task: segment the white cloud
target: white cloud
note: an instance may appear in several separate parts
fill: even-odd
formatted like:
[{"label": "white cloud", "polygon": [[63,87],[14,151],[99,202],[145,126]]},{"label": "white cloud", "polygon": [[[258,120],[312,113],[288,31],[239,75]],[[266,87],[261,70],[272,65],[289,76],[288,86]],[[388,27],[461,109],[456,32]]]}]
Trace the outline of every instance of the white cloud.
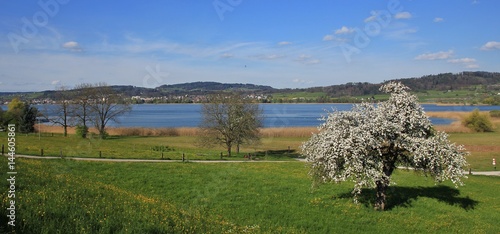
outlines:
[{"label": "white cloud", "polygon": [[266,55],[263,55],[251,56],[254,57],[260,60],[274,60],[279,59],[285,57],[284,55],[274,54],[270,54]]},{"label": "white cloud", "polygon": [[412,14],[408,12],[401,12],[397,13],[394,17],[396,19],[408,19],[412,18]]},{"label": "white cloud", "polygon": [[470,69],[477,68],[480,66],[476,63],[476,59],[472,58],[460,58],[456,59],[451,59],[447,61],[450,63],[463,65],[464,67]]},{"label": "white cloud", "polygon": [[50,83],[53,85],[57,85],[62,81],[58,80],[54,80]]},{"label": "white cloud", "polygon": [[353,28],[349,28],[345,26],[342,26],[341,28],[335,31],[335,34],[349,34],[354,32],[354,29]]},{"label": "white cloud", "polygon": [[329,35],[325,35],[322,40],[325,41],[329,41],[344,42],[348,40],[345,38],[340,38],[336,37],[333,35],[327,34]]},{"label": "white cloud", "polygon": [[443,20],[445,19],[438,17],[436,17],[436,19],[435,17],[433,21],[437,23],[445,21]]},{"label": "white cloud", "polygon": [[472,69],[479,68],[479,65],[475,64],[467,64],[465,67],[469,69]]},{"label": "white cloud", "polygon": [[286,41],[282,41],[277,44],[281,46],[288,45],[292,44],[292,42]]},{"label": "white cloud", "polygon": [[491,50],[500,49],[500,42],[494,41],[490,41],[488,42],[481,47],[481,50]]},{"label": "white cloud", "polygon": [[334,39],[334,36],[332,35],[326,35],[323,37],[323,41],[330,41]]},{"label": "white cloud", "polygon": [[298,56],[298,58],[294,61],[296,61],[303,64],[308,65],[319,64],[321,60],[315,59],[310,55],[302,54]]},{"label": "white cloud", "polygon": [[476,59],[470,58],[461,58],[459,59],[452,59],[448,60],[448,62],[453,63],[475,63],[476,61]]},{"label": "white cloud", "polygon": [[426,53],[419,55],[414,58],[416,60],[438,60],[449,59],[453,54],[454,53],[453,50],[448,50],[450,51],[442,51],[434,53]]},{"label": "white cloud", "polygon": [[391,31],[386,32],[385,35],[388,38],[394,40],[407,40],[411,39],[411,35],[419,31],[415,28],[401,28],[403,29],[399,29]]},{"label": "white cloud", "polygon": [[61,46],[64,48],[70,50],[68,51],[77,52],[81,52],[82,50],[82,49],[79,44],[79,43],[74,41],[70,41],[65,43]]},{"label": "white cloud", "polygon": [[234,55],[230,53],[225,53],[220,56],[222,58],[230,58],[234,57]]},{"label": "white cloud", "polygon": [[376,13],[375,15],[373,11],[372,14],[372,15],[364,20],[365,23],[375,21],[378,15]]}]

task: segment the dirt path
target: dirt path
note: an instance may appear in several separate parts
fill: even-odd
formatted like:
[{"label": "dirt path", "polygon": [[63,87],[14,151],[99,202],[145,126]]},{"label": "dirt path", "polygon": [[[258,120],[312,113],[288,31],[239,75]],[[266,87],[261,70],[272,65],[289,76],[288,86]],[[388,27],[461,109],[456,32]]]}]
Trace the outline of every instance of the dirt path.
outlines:
[{"label": "dirt path", "polygon": [[[70,157],[64,157],[64,159],[74,160],[79,161],[91,161],[114,162],[137,162],[160,163],[164,163],[183,162],[182,160],[165,160],[143,159],[120,159],[98,158],[92,158]],[[187,160],[184,162],[200,163],[262,163],[266,162],[279,163],[293,162],[298,161],[305,162],[305,159],[296,159],[298,160],[282,161],[270,161],[248,160],[235,161],[227,160]],[[500,171],[471,171],[472,175],[500,176]],[[62,159],[61,157],[47,156],[40,156],[20,155],[16,155],[16,157],[24,158],[39,159]]]},{"label": "dirt path", "polygon": [[[64,159],[80,161],[91,161],[114,162],[141,162],[162,163],[183,162],[182,160],[175,160],[143,159],[121,159],[99,158],[93,158],[71,157],[62,157],[64,158],[53,156],[42,156],[20,155],[16,154],[16,157],[22,158],[41,159]],[[184,162],[205,163],[252,163],[273,162],[277,163],[284,162],[294,162],[297,160],[283,161],[272,161],[250,160],[185,160]]]}]

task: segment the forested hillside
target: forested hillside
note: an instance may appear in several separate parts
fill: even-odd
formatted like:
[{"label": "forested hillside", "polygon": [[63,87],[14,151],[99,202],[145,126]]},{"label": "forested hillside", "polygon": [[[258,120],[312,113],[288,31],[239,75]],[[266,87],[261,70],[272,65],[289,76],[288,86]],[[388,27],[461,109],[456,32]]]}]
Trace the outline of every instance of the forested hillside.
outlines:
[{"label": "forested hillside", "polygon": [[[296,89],[276,89],[270,86],[250,84],[210,82],[194,82],[188,83],[163,85],[156,88],[148,88],[132,86],[112,86],[113,90],[125,98],[133,97],[137,100],[148,100],[145,102],[165,102],[169,103],[188,102],[198,102],[203,100],[205,95],[216,92],[228,92],[237,91],[257,97],[263,102],[358,102],[365,98],[380,94],[379,89],[380,85],[366,82],[350,82],[346,84]],[[500,103],[500,72],[479,72],[445,73],[420,77],[395,79],[391,81],[399,81],[411,88],[412,92],[417,92],[424,101],[454,103],[476,103],[493,104]],[[50,91],[16,93],[0,92],[0,102],[8,102],[14,97],[19,97],[24,100],[58,100],[57,90],[48,90]]]},{"label": "forested hillside", "polygon": [[[391,81],[399,81],[411,88],[412,91],[419,92],[435,90],[438,91],[458,90],[465,89],[480,85],[486,90],[493,91],[500,90],[500,73],[484,72],[462,72],[457,74],[449,73],[445,73],[434,75],[429,75],[417,78],[407,78],[395,79]],[[340,85],[336,85],[323,87],[315,87],[301,90],[303,91],[314,92],[323,92],[332,97],[357,96],[380,94],[379,93],[378,89],[381,85],[364,82],[362,83],[348,83]]]}]

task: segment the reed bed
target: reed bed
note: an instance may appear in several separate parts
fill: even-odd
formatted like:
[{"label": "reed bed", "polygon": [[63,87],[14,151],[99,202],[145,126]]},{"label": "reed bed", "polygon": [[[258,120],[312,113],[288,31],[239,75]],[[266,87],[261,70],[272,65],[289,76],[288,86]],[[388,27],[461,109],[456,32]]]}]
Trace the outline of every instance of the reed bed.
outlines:
[{"label": "reed bed", "polygon": [[454,119],[458,121],[463,119],[471,112],[460,112],[449,111],[445,112],[426,112],[426,113],[429,117],[444,118]]},{"label": "reed bed", "polygon": [[126,128],[111,128],[107,130],[110,135],[129,136],[198,136],[198,128],[190,128],[186,127],[178,128],[149,128],[131,127]]},{"label": "reed bed", "polygon": [[318,129],[315,127],[295,127],[291,128],[264,128],[260,129],[260,133],[262,137],[310,137],[312,133],[317,133]]},{"label": "reed bed", "polygon": [[[111,127],[107,129],[108,134],[119,136],[199,136],[199,129],[192,127],[168,128],[152,128],[130,127],[123,127],[119,128]],[[310,137],[312,132],[317,132],[317,127],[294,127],[292,128],[262,128],[259,130],[262,137]],[[63,134],[63,128],[59,126],[41,125],[36,125],[36,131],[41,130],[42,133],[50,133]],[[75,134],[75,128],[71,126],[68,130],[68,134]],[[95,128],[91,128],[88,130],[92,133],[97,134],[98,132]]]}]

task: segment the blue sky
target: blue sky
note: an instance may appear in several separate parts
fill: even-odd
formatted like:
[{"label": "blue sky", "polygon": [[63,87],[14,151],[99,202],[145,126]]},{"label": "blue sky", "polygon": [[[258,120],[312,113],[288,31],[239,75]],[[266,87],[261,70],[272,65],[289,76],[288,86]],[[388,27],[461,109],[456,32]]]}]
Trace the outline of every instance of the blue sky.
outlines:
[{"label": "blue sky", "polygon": [[212,0],[208,1],[90,1],[62,0],[18,1],[0,0],[0,91],[37,91],[55,89],[62,85],[70,87],[80,83],[105,82],[112,85],[130,85],[146,87],[197,81],[212,81],[232,83],[250,83],[268,85],[278,88],[292,88],[322,86],[352,82],[369,82],[376,83],[395,78],[412,77],[448,72],[477,71],[500,72],[500,0],[462,0],[418,1],[414,0],[352,1],[345,0],[315,1]]}]

